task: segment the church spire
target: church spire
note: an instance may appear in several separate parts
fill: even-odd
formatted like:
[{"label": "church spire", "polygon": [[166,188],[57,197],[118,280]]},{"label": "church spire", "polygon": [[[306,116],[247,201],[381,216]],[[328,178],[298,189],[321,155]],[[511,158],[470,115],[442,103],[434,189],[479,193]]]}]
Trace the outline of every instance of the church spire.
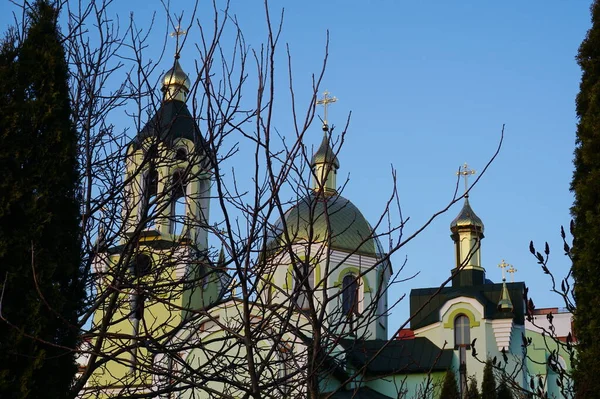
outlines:
[{"label": "church spire", "polygon": [[506,280],[507,279],[503,278],[503,283],[501,295],[498,305],[498,310],[502,312],[512,312],[514,308],[512,303],[508,289],[506,284]]},{"label": "church spire", "polygon": [[329,97],[329,92],[325,91],[323,99],[317,101],[316,104],[324,106],[324,116],[322,129],[323,131],[323,139],[317,151],[313,156],[311,162],[311,166],[313,174],[313,190],[335,193],[337,188],[336,181],[336,175],[340,165],[336,155],[330,144],[329,138],[330,136],[330,131],[327,118],[327,110],[329,104],[337,101],[337,97]]},{"label": "church spire", "polygon": [[502,271],[502,279],[503,285],[500,299],[497,306],[499,311],[506,312],[513,312],[513,305],[507,288],[506,283],[505,271],[513,274],[515,270],[511,264],[506,263],[504,258],[501,263],[497,265]]},{"label": "church spire", "polygon": [[167,71],[163,77],[162,90],[164,94],[163,102],[175,100],[185,102],[191,86],[191,82],[187,74],[183,70],[179,63],[180,51],[179,37],[185,35],[186,31],[177,26],[174,32],[170,34],[177,40],[173,67]]}]

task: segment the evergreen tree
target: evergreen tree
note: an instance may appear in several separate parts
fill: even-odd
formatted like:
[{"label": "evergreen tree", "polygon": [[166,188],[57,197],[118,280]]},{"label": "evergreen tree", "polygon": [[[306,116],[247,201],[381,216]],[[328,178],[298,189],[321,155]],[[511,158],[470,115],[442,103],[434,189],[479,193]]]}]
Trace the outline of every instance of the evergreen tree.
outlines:
[{"label": "evergreen tree", "polygon": [[600,2],[596,0],[591,7],[592,17],[592,25],[580,47],[577,59],[582,69],[582,76],[579,93],[576,100],[576,111],[579,119],[574,162],[575,168],[571,188],[575,195],[575,201],[571,211],[574,218],[573,236],[574,242],[572,251],[573,259],[574,293],[577,307],[574,319],[575,334],[578,342],[578,356],[575,363],[574,381],[576,397],[581,398],[596,396],[600,390],[600,349],[600,341],[597,334],[600,329],[600,309],[597,305],[597,299],[600,294],[600,239],[600,185]]},{"label": "evergreen tree", "polygon": [[70,119],[71,115],[68,87],[68,70],[57,24],[57,10],[46,1],[38,0],[31,8],[24,41],[17,47],[9,35],[1,50],[0,59],[0,198],[0,288],[2,292],[2,316],[6,319],[0,322],[0,398],[66,398],[76,371],[73,350],[78,344],[78,313],[85,293],[79,282],[80,261],[77,156],[77,136]]},{"label": "evergreen tree", "polygon": [[470,378],[470,380],[466,396],[466,399],[480,399],[480,395],[476,378],[474,376]]},{"label": "evergreen tree", "polygon": [[448,370],[445,376],[440,396],[440,398],[451,399],[460,399],[460,395],[457,383],[455,374],[452,370]]},{"label": "evergreen tree", "polygon": [[497,394],[497,398],[500,399],[513,399],[513,396],[510,389],[506,383],[504,382],[506,381],[501,381],[501,382],[498,388]]},{"label": "evergreen tree", "polygon": [[491,360],[488,360],[485,365],[483,375],[482,387],[481,398],[484,399],[497,399],[496,383],[493,370],[493,366]]}]

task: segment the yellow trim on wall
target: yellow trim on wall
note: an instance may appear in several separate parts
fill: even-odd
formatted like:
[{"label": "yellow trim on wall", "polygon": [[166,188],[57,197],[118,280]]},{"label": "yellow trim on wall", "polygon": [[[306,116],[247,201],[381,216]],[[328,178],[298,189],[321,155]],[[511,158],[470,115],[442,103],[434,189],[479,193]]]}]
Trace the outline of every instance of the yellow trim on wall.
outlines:
[{"label": "yellow trim on wall", "polygon": [[293,265],[289,265],[286,273],[285,284],[284,289],[288,290],[292,288],[293,269]]},{"label": "yellow trim on wall", "polygon": [[[293,264],[290,264],[287,269],[285,282],[283,288],[287,290],[287,289],[291,289],[293,285],[292,281],[293,275]],[[320,281],[320,277],[321,273],[320,263],[318,263],[314,266],[313,275],[314,281],[313,281],[315,288]],[[306,261],[306,256],[297,255],[298,262],[302,262]],[[312,267],[314,263],[310,262]]]},{"label": "yellow trim on wall", "polygon": [[453,310],[448,317],[448,321],[442,325],[445,328],[454,329],[454,321],[457,316],[463,314],[469,318],[471,328],[480,326],[480,322],[476,319],[474,314],[469,310],[465,308],[458,308]]},{"label": "yellow trim on wall", "polygon": [[[361,273],[358,267],[350,266],[345,268],[340,272],[338,276],[338,280],[334,283],[334,287],[342,287],[342,282],[345,275],[349,274],[353,274],[360,277]],[[369,293],[372,291],[367,278],[365,274],[361,276],[363,287],[364,293]]]}]

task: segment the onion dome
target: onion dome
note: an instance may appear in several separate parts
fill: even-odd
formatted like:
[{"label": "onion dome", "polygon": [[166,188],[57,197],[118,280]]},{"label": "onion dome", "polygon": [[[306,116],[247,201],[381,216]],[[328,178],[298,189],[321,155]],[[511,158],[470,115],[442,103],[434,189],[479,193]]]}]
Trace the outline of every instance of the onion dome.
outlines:
[{"label": "onion dome", "polygon": [[324,132],[322,141],[317,151],[313,156],[311,162],[311,166],[315,167],[316,165],[321,164],[332,164],[337,170],[340,166],[340,164],[335,153],[331,147],[329,143],[329,138],[327,128],[324,124]]},{"label": "onion dome", "polygon": [[163,77],[163,83],[162,90],[165,94],[165,101],[173,100],[186,101],[186,96],[191,86],[191,82],[188,76],[181,67],[177,58],[176,57],[173,67],[167,71]]},{"label": "onion dome", "polygon": [[313,192],[313,193],[301,199],[284,214],[285,224],[280,219],[275,225],[275,235],[269,239],[267,246],[270,250],[275,251],[284,246],[286,241],[286,235],[283,230],[285,225],[290,243],[322,243],[328,245],[332,249],[376,257],[383,254],[381,245],[372,228],[360,211],[351,201],[339,195],[324,195]]},{"label": "onion dome", "polygon": [[456,218],[451,222],[450,228],[452,233],[461,228],[472,228],[479,231],[483,233],[484,229],[484,225],[482,221],[475,213],[471,207],[467,196],[465,200],[463,207]]}]

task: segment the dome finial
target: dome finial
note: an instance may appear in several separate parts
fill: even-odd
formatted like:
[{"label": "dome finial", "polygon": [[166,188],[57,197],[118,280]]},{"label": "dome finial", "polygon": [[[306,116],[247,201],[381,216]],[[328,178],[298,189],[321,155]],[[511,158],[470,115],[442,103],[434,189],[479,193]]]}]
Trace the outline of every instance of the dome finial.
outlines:
[{"label": "dome finial", "polygon": [[469,185],[468,184],[468,177],[469,175],[473,175],[477,172],[475,170],[469,169],[469,165],[465,162],[463,166],[459,167],[459,171],[456,174],[459,176],[464,178],[465,186],[464,198],[468,198]]},{"label": "dome finial", "polygon": [[501,260],[503,261],[499,264],[498,265],[499,269],[500,267],[502,271],[502,280],[505,281],[505,269],[513,266],[507,263],[506,263],[504,259]]},{"label": "dome finial", "polygon": [[468,228],[469,227],[479,229],[483,234],[483,224],[480,218],[475,214],[470,205],[468,191],[469,193],[468,176],[473,175],[477,172],[469,168],[468,164],[466,163],[462,166],[459,169],[456,173],[457,176],[464,178],[465,184],[465,190],[464,195],[465,201],[462,209],[457,217],[451,222],[451,229],[454,233],[455,229],[462,227]]},{"label": "dome finial", "polygon": [[180,53],[180,49],[179,36],[186,35],[186,31],[177,26],[174,32],[171,33],[171,36],[176,38],[176,48],[173,67],[166,72],[163,78],[163,83],[162,90],[164,93],[164,101],[178,100],[179,101],[185,102],[187,98],[187,95],[191,86],[191,82],[187,74],[184,72],[179,63]]},{"label": "dome finial", "polygon": [[517,269],[512,266],[514,265],[508,265],[510,266],[506,271],[506,272],[511,274],[511,283],[514,282],[514,273],[518,271]]},{"label": "dome finial", "polygon": [[320,100],[316,100],[316,105],[323,105],[324,109],[323,128],[324,131],[328,131],[329,128],[328,123],[328,105],[337,101],[337,99],[335,96],[331,97],[329,97],[330,93],[326,89],[323,94],[324,97]]},{"label": "dome finial", "polygon": [[176,38],[176,44],[175,55],[174,57],[176,60],[180,58],[180,47],[179,36],[183,36],[187,34],[187,31],[181,29],[180,25],[177,25],[177,26],[174,31],[170,33],[170,36]]},{"label": "dome finial", "polygon": [[329,92],[325,91],[322,99],[316,101],[316,105],[323,105],[324,109],[324,116],[322,129],[323,131],[323,138],[319,148],[312,158],[311,165],[314,179],[312,188],[316,191],[323,191],[331,193],[335,193],[337,188],[336,183],[336,173],[340,165],[336,155],[329,142],[329,137],[331,132],[328,125],[327,116],[328,105],[337,101],[337,97],[331,97]]}]

